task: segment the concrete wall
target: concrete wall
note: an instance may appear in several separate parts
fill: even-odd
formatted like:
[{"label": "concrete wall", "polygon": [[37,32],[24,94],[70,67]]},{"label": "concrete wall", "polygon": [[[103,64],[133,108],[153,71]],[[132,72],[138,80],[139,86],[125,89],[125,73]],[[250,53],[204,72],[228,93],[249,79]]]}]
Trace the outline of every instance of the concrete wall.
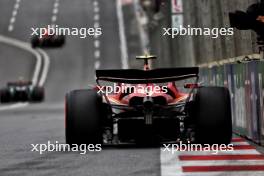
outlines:
[{"label": "concrete wall", "polygon": [[[161,11],[162,17],[155,21],[156,15],[149,13],[150,21],[149,29],[150,39],[150,48],[151,53],[157,54],[160,59],[157,64],[160,66],[190,66],[237,56],[249,54],[256,52],[258,49],[256,45],[256,36],[253,32],[247,31],[241,31],[235,30],[235,34],[232,36],[221,36],[218,38],[214,39],[210,36],[179,36],[173,39],[162,36],[162,27],[171,27],[171,15],[170,0],[167,0],[162,6]],[[229,27],[229,22],[228,13],[237,10],[245,10],[251,4],[258,1],[256,0],[183,0],[184,12],[184,26],[190,25],[193,27],[199,27],[203,28],[207,27],[212,28],[216,27],[220,28],[225,27]]]}]

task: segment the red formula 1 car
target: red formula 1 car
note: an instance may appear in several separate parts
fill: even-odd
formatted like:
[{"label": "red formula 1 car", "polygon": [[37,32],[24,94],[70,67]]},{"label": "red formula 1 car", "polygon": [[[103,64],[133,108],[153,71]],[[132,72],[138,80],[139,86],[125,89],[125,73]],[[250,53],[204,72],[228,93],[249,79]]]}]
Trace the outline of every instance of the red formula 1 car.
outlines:
[{"label": "red formula 1 car", "polygon": [[[138,58],[145,60],[144,70],[129,69],[123,70],[96,70],[97,81],[98,85],[91,89],[79,90],[73,90],[66,95],[66,142],[69,144],[87,144],[91,143],[112,144],[125,144],[130,143],[144,145],[166,143],[175,141],[190,142],[202,144],[227,144],[231,142],[232,132],[230,98],[228,89],[223,87],[200,87],[198,84],[198,77],[199,68],[195,67],[187,68],[176,68],[150,69],[148,62],[154,56],[143,56]],[[114,88],[109,88],[109,86],[101,86],[102,81],[110,82],[114,82]],[[183,84],[182,89],[177,83]],[[185,82],[193,79],[192,83]]]},{"label": "red formula 1 car", "polygon": [[53,48],[62,47],[65,43],[65,36],[63,35],[49,35],[47,31],[46,32],[41,38],[39,37],[41,36],[37,35],[32,36],[31,40],[31,44],[32,48],[37,48],[35,47],[44,48]]}]

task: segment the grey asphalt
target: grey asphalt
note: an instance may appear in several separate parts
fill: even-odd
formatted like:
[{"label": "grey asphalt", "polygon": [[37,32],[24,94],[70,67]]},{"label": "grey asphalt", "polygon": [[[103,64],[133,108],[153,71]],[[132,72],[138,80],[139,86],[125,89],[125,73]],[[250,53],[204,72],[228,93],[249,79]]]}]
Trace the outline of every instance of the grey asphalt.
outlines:
[{"label": "grey asphalt", "polygon": [[[45,85],[46,91],[46,100],[43,104],[31,105],[18,109],[0,111],[0,176],[13,175],[65,175],[114,176],[135,175],[140,176],[160,174],[160,165],[159,160],[160,150],[156,148],[139,149],[131,148],[124,149],[118,148],[103,149],[103,152],[90,152],[84,155],[74,152],[55,152],[45,153],[41,155],[35,152],[31,152],[31,144],[43,143],[59,141],[61,143],[65,143],[64,134],[64,115],[63,102],[65,93],[70,90],[74,89],[85,88],[90,84],[94,83],[94,50],[93,37],[89,37],[85,39],[80,39],[76,37],[68,36],[65,47],[60,49],[47,49],[46,51],[51,59],[51,66],[47,81]],[[31,32],[30,28],[46,25],[51,22],[52,11],[54,0],[21,0],[13,32],[8,32],[7,30],[15,0],[0,0],[0,35],[3,35],[25,41],[29,41]],[[121,68],[120,55],[120,47],[118,31],[118,23],[116,15],[115,0],[99,0],[100,12],[100,24],[103,30],[103,35],[99,37],[101,54],[100,60],[102,69],[107,68]],[[35,62],[34,58],[31,54],[16,48],[0,44],[0,85],[3,86],[8,80],[15,80],[20,76],[30,79],[32,75]],[[93,0],[60,0],[57,24],[66,27],[93,27]]]}]

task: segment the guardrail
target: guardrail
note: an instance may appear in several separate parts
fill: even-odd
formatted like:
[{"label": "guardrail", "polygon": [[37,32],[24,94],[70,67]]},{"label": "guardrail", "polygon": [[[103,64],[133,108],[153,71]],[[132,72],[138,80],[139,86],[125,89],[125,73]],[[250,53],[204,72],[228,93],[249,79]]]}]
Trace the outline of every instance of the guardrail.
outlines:
[{"label": "guardrail", "polygon": [[200,72],[200,76],[205,85],[210,85],[225,86],[229,88],[231,96],[232,113],[233,123],[233,131],[238,134],[244,136],[258,144],[264,145],[264,61],[258,60],[253,60],[249,62],[229,63],[219,64],[201,67]]}]

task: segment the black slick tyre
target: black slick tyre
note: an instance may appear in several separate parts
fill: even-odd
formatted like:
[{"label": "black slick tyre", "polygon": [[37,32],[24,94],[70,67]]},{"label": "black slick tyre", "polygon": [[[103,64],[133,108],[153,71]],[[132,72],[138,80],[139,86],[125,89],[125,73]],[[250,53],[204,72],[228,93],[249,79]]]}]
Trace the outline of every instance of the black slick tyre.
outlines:
[{"label": "black slick tyre", "polygon": [[45,96],[45,92],[43,87],[34,87],[31,93],[31,101],[36,102],[40,102],[44,101]]},{"label": "black slick tyre", "polygon": [[101,96],[99,96],[95,90],[75,90],[70,92],[66,95],[65,110],[65,119],[66,127],[65,131],[66,135],[66,143],[69,144],[102,144],[102,126],[103,110],[103,105]]},{"label": "black slick tyre", "polygon": [[36,48],[39,44],[39,40],[38,36],[33,36],[31,39],[31,44],[32,48]]},{"label": "black slick tyre", "polygon": [[202,87],[198,89],[198,91],[195,100],[195,117],[196,132],[195,134],[196,142],[202,144],[228,144],[231,142],[232,134],[232,119],[231,110],[230,95],[228,89],[223,87]]},{"label": "black slick tyre", "polygon": [[1,89],[0,92],[0,102],[3,103],[7,103],[11,101],[11,95],[8,89]]}]

